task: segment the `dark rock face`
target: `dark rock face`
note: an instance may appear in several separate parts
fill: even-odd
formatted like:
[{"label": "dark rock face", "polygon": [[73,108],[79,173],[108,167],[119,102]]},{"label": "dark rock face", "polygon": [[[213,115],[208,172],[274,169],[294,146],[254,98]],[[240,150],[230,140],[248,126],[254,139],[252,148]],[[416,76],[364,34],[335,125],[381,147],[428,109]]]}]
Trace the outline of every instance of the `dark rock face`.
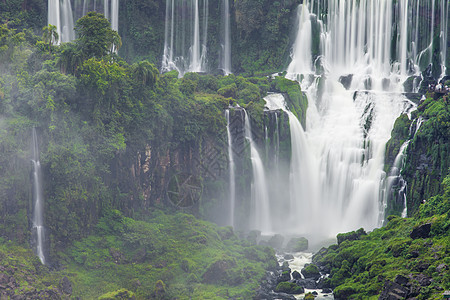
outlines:
[{"label": "dark rock face", "polygon": [[292,271],[292,277],[295,279],[301,279],[301,275],[298,271],[294,271],[293,273]]},{"label": "dark rock face", "polygon": [[414,228],[410,235],[411,238],[413,239],[424,238],[428,238],[431,228],[431,223],[427,223]]},{"label": "dark rock face", "polygon": [[353,74],[348,74],[350,75],[342,76],[339,78],[339,82],[344,86],[344,88],[348,90],[350,87],[352,82],[353,76]]},{"label": "dark rock face", "polygon": [[399,284],[387,280],[384,285],[383,290],[380,295],[378,300],[391,300],[402,299],[406,299],[409,293],[409,290],[405,287]]}]

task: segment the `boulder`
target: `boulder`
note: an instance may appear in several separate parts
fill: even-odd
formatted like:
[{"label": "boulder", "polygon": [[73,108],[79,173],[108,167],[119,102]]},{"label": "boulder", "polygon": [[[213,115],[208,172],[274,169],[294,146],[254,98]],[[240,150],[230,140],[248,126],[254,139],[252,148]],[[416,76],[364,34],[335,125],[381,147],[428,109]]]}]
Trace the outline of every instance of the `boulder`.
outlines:
[{"label": "boulder", "polygon": [[427,224],[420,225],[414,228],[410,235],[411,238],[413,239],[424,238],[428,238],[431,228],[431,223],[427,223]]},{"label": "boulder", "polygon": [[285,260],[293,260],[294,258],[295,257],[291,254],[285,254],[284,257]]},{"label": "boulder", "polygon": [[298,271],[294,271],[293,273],[292,271],[292,277],[295,279],[301,279],[301,275]]},{"label": "boulder", "polygon": [[304,293],[304,288],[300,286],[299,287],[296,283],[290,282],[280,282],[277,286],[274,291],[276,292],[280,292],[288,294],[300,294]]},{"label": "boulder", "polygon": [[379,297],[379,300],[391,300],[402,299],[406,299],[409,293],[409,290],[401,285],[391,281],[387,280],[384,285],[381,293]]},{"label": "boulder", "polygon": [[307,289],[317,289],[317,284],[315,280],[313,279],[303,279],[301,278],[297,280],[296,279],[296,283],[301,286]]},{"label": "boulder", "polygon": [[277,281],[278,283],[282,282],[289,281],[291,280],[290,270],[285,270],[287,271],[283,271],[279,277],[278,276]]},{"label": "boulder", "polygon": [[302,269],[301,272],[306,279],[311,278],[315,280],[318,280],[320,277],[321,276],[319,270],[316,265],[312,264],[307,264],[306,263],[305,268]]}]

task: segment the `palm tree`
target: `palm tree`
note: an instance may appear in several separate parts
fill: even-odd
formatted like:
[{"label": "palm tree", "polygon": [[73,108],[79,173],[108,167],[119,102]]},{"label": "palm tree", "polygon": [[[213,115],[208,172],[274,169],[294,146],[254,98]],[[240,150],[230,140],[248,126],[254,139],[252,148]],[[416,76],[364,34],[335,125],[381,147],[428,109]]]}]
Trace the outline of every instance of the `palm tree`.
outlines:
[{"label": "palm tree", "polygon": [[50,54],[51,52],[51,48],[52,44],[56,44],[57,43],[59,39],[59,35],[57,31],[57,27],[54,25],[49,24],[48,26],[43,27],[43,38],[44,42],[48,43],[48,49]]},{"label": "palm tree", "polygon": [[147,60],[143,61],[139,62],[132,65],[134,77],[142,82],[143,86],[144,85],[148,84],[153,86],[156,81],[157,81],[159,72],[157,68]]}]

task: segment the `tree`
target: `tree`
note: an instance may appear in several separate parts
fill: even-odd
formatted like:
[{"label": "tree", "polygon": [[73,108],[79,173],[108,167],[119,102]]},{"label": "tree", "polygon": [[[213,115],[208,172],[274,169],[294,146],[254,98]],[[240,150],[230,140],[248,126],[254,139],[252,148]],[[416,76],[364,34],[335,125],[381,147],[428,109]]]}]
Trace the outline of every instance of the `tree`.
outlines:
[{"label": "tree", "polygon": [[139,81],[142,82],[142,85],[148,85],[152,86],[156,83],[158,76],[159,72],[157,68],[147,60],[146,60],[139,62],[132,65],[132,69],[134,77]]},{"label": "tree", "polygon": [[91,58],[93,57],[100,58],[118,49],[121,45],[121,40],[117,32],[111,29],[109,21],[101,14],[94,12],[89,12],[87,15],[79,19],[76,24],[75,30],[78,36],[76,42],[85,58]]},{"label": "tree", "polygon": [[57,43],[59,39],[59,35],[57,31],[57,27],[54,25],[49,24],[48,26],[43,27],[43,39],[48,45],[48,49],[50,54],[51,52],[51,47],[53,43]]}]

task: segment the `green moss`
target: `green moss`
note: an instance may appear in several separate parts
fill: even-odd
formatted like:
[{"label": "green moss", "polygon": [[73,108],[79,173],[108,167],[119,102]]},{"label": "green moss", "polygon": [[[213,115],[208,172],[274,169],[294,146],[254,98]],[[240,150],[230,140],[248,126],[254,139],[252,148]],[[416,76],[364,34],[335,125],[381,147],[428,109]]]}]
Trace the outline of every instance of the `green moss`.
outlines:
[{"label": "green moss", "polygon": [[135,297],[134,293],[129,291],[125,289],[121,289],[108,293],[104,294],[99,297],[98,296],[98,300],[118,300],[135,299]]},{"label": "green moss", "polygon": [[304,289],[296,284],[291,282],[282,282],[278,284],[275,289],[276,292],[281,292],[289,294],[300,294],[304,292]]}]

